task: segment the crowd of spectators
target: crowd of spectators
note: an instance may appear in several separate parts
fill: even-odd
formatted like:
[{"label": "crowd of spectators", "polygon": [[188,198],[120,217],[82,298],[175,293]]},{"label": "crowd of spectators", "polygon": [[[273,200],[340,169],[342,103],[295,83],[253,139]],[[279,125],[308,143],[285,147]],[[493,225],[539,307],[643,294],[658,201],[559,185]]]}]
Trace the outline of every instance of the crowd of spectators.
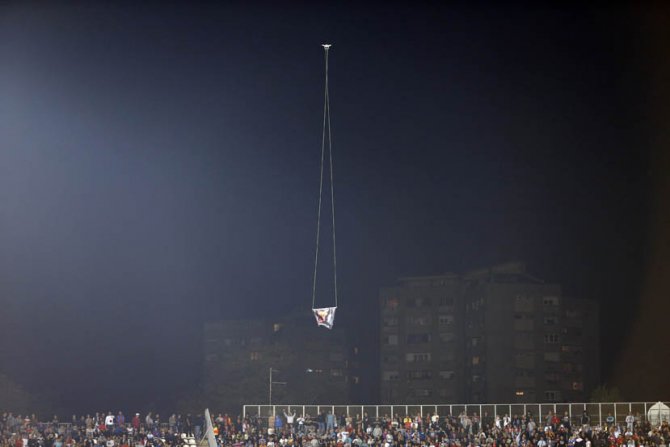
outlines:
[{"label": "crowd of spectators", "polygon": [[[316,415],[299,415],[289,409],[269,419],[233,417],[224,413],[212,418],[213,434],[220,447],[483,447],[667,447],[670,439],[670,429],[666,421],[654,427],[638,415],[629,414],[623,421],[617,421],[609,414],[602,425],[593,424],[586,412],[577,418],[549,413],[545,416],[535,418],[531,415],[498,415],[494,416],[462,413],[458,415],[399,415],[371,418],[367,414],[351,416],[334,414],[329,412]],[[35,415],[25,416],[4,413],[0,422],[0,447],[184,447],[207,446],[205,439],[207,425],[203,415],[171,415],[164,421],[159,414],[135,414],[127,418],[122,412],[108,412],[78,417],[74,416],[66,423],[55,417],[49,422],[38,422]]]}]

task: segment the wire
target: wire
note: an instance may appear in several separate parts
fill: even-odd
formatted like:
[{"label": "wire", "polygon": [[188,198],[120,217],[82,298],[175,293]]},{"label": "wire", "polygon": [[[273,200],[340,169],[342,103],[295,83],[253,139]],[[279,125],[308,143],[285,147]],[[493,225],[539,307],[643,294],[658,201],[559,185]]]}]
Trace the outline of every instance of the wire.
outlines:
[{"label": "wire", "polygon": [[331,201],[332,232],[333,254],[334,301],[336,308],[338,303],[337,280],[337,268],[335,218],[334,191],[332,151],[332,138],[330,116],[329,94],[328,83],[328,59],[330,44],[323,45],[325,53],[325,79],[324,102],[324,111],[321,154],[320,169],[319,197],[318,204],[317,220],[316,243],[313,281],[312,306],[314,310],[316,303],[316,289],[319,253],[322,202],[323,190],[324,165],[326,144],[326,136],[328,141],[329,169],[330,179]]}]

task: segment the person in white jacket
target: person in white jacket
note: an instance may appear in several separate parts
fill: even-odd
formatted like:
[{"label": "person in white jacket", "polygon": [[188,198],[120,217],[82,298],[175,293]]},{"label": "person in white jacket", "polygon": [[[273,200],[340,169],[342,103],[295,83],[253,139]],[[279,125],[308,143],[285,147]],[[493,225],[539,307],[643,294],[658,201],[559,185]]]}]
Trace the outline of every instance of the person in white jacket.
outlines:
[{"label": "person in white jacket", "polygon": [[[284,415],[286,419],[289,430],[293,433],[293,428],[296,415],[296,412],[288,413],[285,411],[283,411]],[[291,411],[290,407],[288,408],[289,412]]]}]

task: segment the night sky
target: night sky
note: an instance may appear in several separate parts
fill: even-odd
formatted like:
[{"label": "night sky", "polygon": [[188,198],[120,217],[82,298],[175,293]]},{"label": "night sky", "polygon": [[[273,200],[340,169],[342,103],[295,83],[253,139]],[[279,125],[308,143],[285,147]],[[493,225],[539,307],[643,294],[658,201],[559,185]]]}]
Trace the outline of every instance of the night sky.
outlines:
[{"label": "night sky", "polygon": [[651,215],[651,131],[645,119],[650,92],[644,25],[630,8],[603,9],[422,3],[323,3],[196,5],[122,2],[72,5],[55,2],[26,2],[0,6],[0,369],[31,392],[43,394],[71,411],[145,408],[150,404],[169,406],[199,380],[202,322],[219,318],[265,316],[297,307],[310,308],[323,103],[323,42],[330,42],[330,90],[333,133],[340,300],[337,323],[374,342],[378,289],[400,276],[458,271],[521,259],[536,276],[563,284],[565,294],[598,300],[602,306],[603,362],[605,381],[627,335],[641,296]]}]

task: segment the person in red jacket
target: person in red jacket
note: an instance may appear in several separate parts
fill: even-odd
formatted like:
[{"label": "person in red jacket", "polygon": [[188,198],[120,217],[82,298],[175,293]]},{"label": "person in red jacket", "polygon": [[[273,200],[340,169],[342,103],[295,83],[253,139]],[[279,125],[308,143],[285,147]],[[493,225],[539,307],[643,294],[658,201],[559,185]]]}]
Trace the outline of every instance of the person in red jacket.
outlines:
[{"label": "person in red jacket", "polygon": [[140,424],[140,414],[138,413],[136,413],[132,420],[132,425],[135,433],[137,433],[139,432]]}]

